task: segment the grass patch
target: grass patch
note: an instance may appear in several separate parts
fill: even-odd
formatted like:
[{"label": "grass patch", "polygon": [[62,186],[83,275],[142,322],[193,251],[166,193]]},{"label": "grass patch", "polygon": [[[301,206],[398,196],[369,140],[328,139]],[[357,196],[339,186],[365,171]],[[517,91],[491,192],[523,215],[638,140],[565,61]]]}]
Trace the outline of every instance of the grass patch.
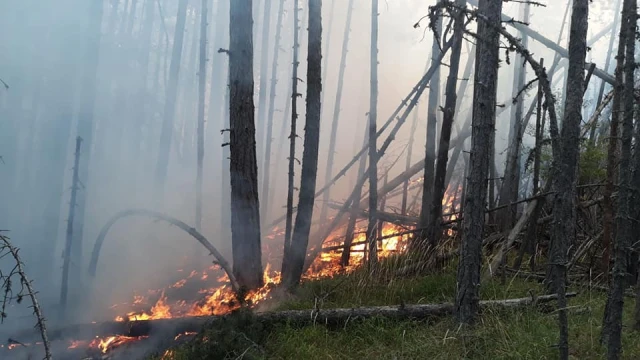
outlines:
[{"label": "grass patch", "polygon": [[[537,359],[558,358],[556,345],[558,332],[555,304],[546,304],[538,307],[513,310],[488,310],[483,313],[478,324],[470,329],[460,329],[451,317],[430,321],[395,321],[377,318],[350,322],[343,326],[332,328],[319,324],[302,327],[287,325],[265,327],[251,319],[251,315],[241,315],[240,322],[230,323],[228,328],[206,329],[192,342],[174,350],[172,359],[301,359]],[[296,297],[277,304],[274,310],[347,307],[452,302],[455,289],[455,270],[450,268],[441,273],[422,277],[394,279],[379,275],[374,281],[362,271],[337,278],[307,282],[301,286]],[[575,298],[569,300],[570,352],[574,359],[599,359],[605,357],[605,350],[599,344],[599,336],[606,296],[603,292],[589,292],[581,288],[581,293]],[[505,285],[498,279],[483,283],[481,290],[482,299],[500,299],[529,296],[531,292],[542,294],[542,287],[535,282],[508,276]],[[625,326],[623,337],[624,359],[640,359],[640,335]],[[627,298],[625,309],[625,324],[630,323],[634,304]]]}]

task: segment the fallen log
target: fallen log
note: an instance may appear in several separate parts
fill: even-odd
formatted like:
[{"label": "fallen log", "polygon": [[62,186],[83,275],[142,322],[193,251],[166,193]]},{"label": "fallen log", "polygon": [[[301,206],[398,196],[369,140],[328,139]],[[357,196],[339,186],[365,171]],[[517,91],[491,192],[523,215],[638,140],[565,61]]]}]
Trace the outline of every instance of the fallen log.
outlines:
[{"label": "fallen log", "polygon": [[[428,304],[350,308],[294,310],[271,312],[254,313],[255,320],[261,323],[269,325],[285,323],[300,325],[323,324],[340,324],[350,321],[375,317],[383,317],[388,319],[419,320],[442,317],[452,314],[454,310],[454,304],[450,303]],[[49,337],[53,340],[65,339],[84,340],[119,335],[134,337],[173,333],[174,334],[189,332],[200,331],[205,325],[210,326],[221,324],[232,318],[234,314],[229,315],[179,318],[123,322],[109,322],[75,325],[49,331]],[[480,302],[481,310],[494,309],[510,309],[550,302],[557,299],[557,294],[500,300],[488,300]],[[15,338],[25,341],[36,335],[31,331]],[[575,297],[578,293],[567,293],[566,297]]]}]

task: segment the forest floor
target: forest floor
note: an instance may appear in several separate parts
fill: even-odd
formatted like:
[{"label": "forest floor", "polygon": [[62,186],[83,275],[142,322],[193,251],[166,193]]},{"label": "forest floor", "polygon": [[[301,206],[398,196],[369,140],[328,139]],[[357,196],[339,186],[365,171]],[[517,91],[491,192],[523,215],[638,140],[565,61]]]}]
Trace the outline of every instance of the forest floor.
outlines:
[{"label": "forest floor", "polygon": [[[328,327],[322,324],[306,326],[276,325],[266,328],[248,319],[241,319],[227,330],[219,327],[206,329],[191,342],[170,350],[170,356],[159,357],[167,360],[230,359],[553,359],[558,357],[556,345],[558,336],[557,315],[555,302],[538,306],[508,310],[492,310],[483,312],[476,326],[469,329],[460,329],[451,316],[433,321],[395,321],[381,318],[353,321],[338,327]],[[372,279],[362,271],[330,279],[311,281],[302,284],[296,296],[272,305],[269,310],[364,307],[369,306],[452,302],[454,298],[456,264],[450,264],[442,273],[408,278],[394,278],[384,274]],[[572,286],[568,290],[578,292],[578,296],[569,300],[570,350],[571,357],[577,359],[605,359],[605,349],[598,343],[606,296],[605,292]],[[484,282],[481,287],[482,300],[517,298],[543,294],[542,286],[538,282],[517,277],[509,277]],[[625,304],[623,339],[624,359],[640,359],[640,334],[630,328],[634,300],[627,297]]]}]

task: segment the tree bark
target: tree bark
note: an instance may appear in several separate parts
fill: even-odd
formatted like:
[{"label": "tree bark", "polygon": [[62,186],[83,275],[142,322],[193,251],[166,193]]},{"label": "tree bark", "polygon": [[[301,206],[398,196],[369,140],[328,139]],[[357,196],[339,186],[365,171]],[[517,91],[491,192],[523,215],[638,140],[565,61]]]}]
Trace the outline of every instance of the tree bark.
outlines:
[{"label": "tree bark", "polygon": [[377,112],[378,90],[378,0],[372,0],[371,19],[370,79],[371,83],[370,88],[369,132],[369,169],[368,173],[369,179],[369,211],[367,235],[369,254],[369,265],[372,269],[377,263],[377,233],[376,228],[378,224],[376,213],[377,213],[378,200],[377,187],[378,185],[377,172],[378,157],[376,132],[377,128]]},{"label": "tree bark", "polygon": [[500,19],[502,4],[502,0],[480,0],[478,10],[488,20],[478,22],[478,41],[476,51],[476,65],[474,93],[472,126],[473,130],[470,161],[470,171],[465,200],[460,261],[458,267],[455,313],[458,321],[465,324],[472,323],[476,320],[479,308],[479,294],[482,240],[484,229],[484,219],[487,191],[487,181],[491,149],[494,145],[491,141],[495,125],[495,115],[499,51],[499,33],[496,29],[501,26]]},{"label": "tree bark", "polygon": [[322,26],[321,17],[322,0],[309,0],[308,27],[309,34],[308,43],[307,88],[306,119],[299,202],[295,225],[290,247],[290,265],[287,272],[282,274],[282,283],[291,290],[298,286],[303,271],[313,214],[317,173],[318,155],[320,128],[320,103],[322,88],[321,70],[322,54]]},{"label": "tree bark", "polygon": [[180,69],[181,65],[183,43],[184,37],[188,0],[180,0],[178,7],[177,20],[175,31],[171,61],[169,76],[169,81],[167,85],[162,126],[159,145],[158,156],[155,173],[155,200],[162,204],[164,195],[164,188],[166,183],[174,125],[174,121]]},{"label": "tree bark", "polygon": [[[258,115],[257,122],[258,126],[257,139],[259,139],[258,148],[258,155],[265,151],[265,136],[266,120],[265,118],[267,110],[267,91],[269,54],[270,28],[272,0],[261,0],[264,4],[262,26],[261,35],[262,33],[261,48],[261,52],[259,80],[259,90]],[[263,179],[266,174],[265,169],[263,169]]]},{"label": "tree bark", "polygon": [[[437,67],[429,85],[426,134],[425,147],[425,153],[423,177],[423,185],[419,228],[428,229],[432,216],[434,197],[434,169],[436,154],[436,138],[438,111],[440,99],[440,63],[435,63],[441,53],[441,42],[443,37],[441,11],[437,11],[435,22],[433,26],[434,35],[432,40],[431,59],[432,65],[438,66]],[[429,238],[429,231],[424,230],[417,239],[416,237],[413,245],[414,251],[426,250],[427,244],[434,244],[434,239]],[[445,151],[448,153],[448,147]]]},{"label": "tree bark", "polygon": [[291,253],[290,255],[291,245],[290,247],[293,228],[293,211],[295,156],[297,132],[296,133],[298,116],[297,112],[298,84],[298,70],[299,62],[298,58],[299,46],[299,0],[294,0],[293,5],[294,22],[293,33],[293,61],[292,65],[293,69],[292,75],[291,116],[291,131],[289,137],[290,143],[288,163],[288,187],[286,211],[285,236],[283,254],[283,261],[281,270],[282,274],[289,273]]},{"label": "tree bark", "polygon": [[229,109],[230,119],[230,145],[231,223],[232,234],[233,270],[240,286],[250,289],[260,287],[263,281],[262,272],[260,223],[258,191],[258,177],[256,155],[255,110],[253,99],[254,88],[252,35],[253,31],[252,6],[253,0],[233,0],[230,9],[230,36],[229,59],[230,89]]},{"label": "tree bark", "polygon": [[624,0],[620,37],[620,47],[624,49],[624,84],[621,98],[623,102],[622,109],[622,131],[619,174],[618,172],[618,213],[616,218],[615,255],[611,289],[608,295],[602,332],[602,338],[608,346],[607,358],[612,360],[620,358],[622,350],[621,340],[624,293],[628,279],[627,273],[629,252],[634,238],[632,231],[632,216],[630,212],[631,192],[631,154],[635,99],[634,88],[635,78],[634,74],[636,66],[635,61],[635,37],[637,25],[637,0]]},{"label": "tree bark", "polygon": [[[433,196],[427,230],[427,238],[429,242],[430,248],[434,249],[438,246],[441,237],[442,203],[447,186],[446,177],[449,148],[453,122],[455,118],[457,105],[457,95],[456,90],[460,63],[460,59],[464,29],[464,15],[460,13],[455,20],[453,39],[453,43],[451,52],[449,74],[446,83],[445,94],[446,98],[443,110],[443,120],[440,135],[440,142],[438,149],[433,189]],[[466,0],[457,0],[457,4],[461,6],[465,6]]]},{"label": "tree bark", "polygon": [[576,216],[575,211],[577,171],[577,167],[579,156],[579,141],[585,81],[584,67],[587,49],[587,37],[589,6],[589,0],[574,0],[573,4],[571,21],[569,45],[569,65],[564,119],[560,136],[560,153],[554,153],[553,166],[554,191],[553,214],[554,221],[551,237],[551,247],[549,253],[549,265],[547,277],[548,290],[558,292],[559,322],[560,332],[559,345],[560,359],[567,359],[569,355],[568,340],[568,329],[565,292],[566,292],[566,278],[567,250],[569,246],[575,243],[575,226]]}]

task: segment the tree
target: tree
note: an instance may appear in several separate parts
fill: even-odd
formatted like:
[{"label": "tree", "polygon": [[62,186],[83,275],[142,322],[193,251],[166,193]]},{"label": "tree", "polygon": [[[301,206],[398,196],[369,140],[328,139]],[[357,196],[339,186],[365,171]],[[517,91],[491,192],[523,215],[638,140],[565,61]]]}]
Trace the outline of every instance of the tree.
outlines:
[{"label": "tree", "polygon": [[173,129],[178,89],[179,75],[181,64],[184,35],[188,0],[180,0],[178,10],[171,60],[169,75],[169,81],[166,88],[166,95],[164,107],[163,119],[159,145],[158,158],[155,173],[155,188],[156,200],[161,202],[164,195],[164,188],[167,176]]},{"label": "tree", "polygon": [[479,291],[482,243],[484,228],[484,220],[487,192],[487,181],[491,148],[495,145],[491,142],[495,124],[495,115],[499,52],[499,31],[502,0],[479,0],[478,12],[487,19],[478,23],[478,41],[476,51],[476,70],[474,78],[474,89],[472,123],[472,141],[470,157],[470,169],[466,192],[462,229],[462,239],[458,269],[455,309],[456,317],[459,322],[466,324],[473,323],[477,317],[479,306]]},{"label": "tree", "polygon": [[253,66],[253,21],[252,16],[253,0],[235,0],[231,2],[230,10],[229,81],[230,96],[229,101],[230,128],[229,133],[231,200],[231,219],[233,262],[233,271],[240,286],[250,289],[262,286],[262,271],[260,221],[258,191],[256,151],[255,110],[253,98],[254,87]]},{"label": "tree", "polygon": [[548,289],[558,294],[560,336],[559,345],[561,359],[567,359],[569,355],[568,343],[567,304],[565,295],[566,291],[566,273],[567,251],[569,244],[573,244],[575,240],[576,173],[579,156],[579,143],[585,82],[584,65],[586,59],[589,0],[574,0],[573,4],[571,21],[569,45],[569,63],[566,98],[563,124],[560,135],[560,153],[554,153],[553,165],[553,188],[554,192],[553,207],[553,227],[551,233],[551,243],[547,281]]},{"label": "tree", "polygon": [[199,87],[197,131],[197,165],[196,188],[196,207],[195,222],[197,230],[201,231],[202,213],[202,194],[203,172],[204,150],[204,137],[205,115],[205,98],[207,51],[207,16],[208,12],[207,4],[208,0],[202,0],[200,12],[201,12],[200,27],[199,65],[198,75],[200,79],[198,83]]},{"label": "tree", "polygon": [[[434,168],[436,153],[437,110],[439,105],[440,81],[440,64],[435,62],[442,53],[441,47],[442,31],[442,21],[440,16],[435,16],[433,26],[434,34],[431,52],[431,61],[437,68],[429,85],[428,105],[427,116],[427,129],[425,147],[425,155],[423,179],[423,187],[420,217],[419,228],[424,229],[428,227],[431,216],[432,206],[434,195]],[[422,231],[418,240],[421,248],[426,248],[429,239],[427,239],[428,231]]]},{"label": "tree", "polygon": [[301,277],[306,256],[314,205],[317,171],[320,125],[320,103],[322,88],[321,72],[322,50],[322,27],[321,16],[322,0],[309,0],[308,33],[307,99],[306,106],[306,118],[299,201],[294,230],[291,241],[289,252],[289,258],[282,261],[291,263],[286,267],[287,271],[282,273],[282,283],[290,289],[297,286]]},{"label": "tree", "polygon": [[372,0],[371,19],[371,30],[370,79],[371,83],[370,88],[369,132],[369,169],[368,173],[369,179],[369,204],[367,236],[369,251],[369,265],[373,267],[377,262],[377,234],[376,227],[378,226],[377,219],[378,194],[377,193],[377,165],[378,161],[377,140],[377,112],[378,88],[378,0]]},{"label": "tree", "polygon": [[608,346],[608,359],[619,359],[622,351],[621,339],[624,298],[624,292],[627,282],[627,273],[629,253],[634,237],[632,230],[632,215],[630,211],[630,204],[632,200],[631,183],[631,154],[635,99],[634,87],[635,79],[635,51],[637,12],[637,0],[625,0],[623,4],[623,10],[620,34],[620,45],[625,48],[624,69],[624,82],[622,98],[622,129],[620,165],[618,176],[619,185],[618,190],[618,211],[616,219],[615,256],[611,289],[608,295],[602,332],[602,337]]},{"label": "tree", "polygon": [[[446,180],[447,167],[449,148],[453,122],[455,118],[456,112],[457,95],[456,90],[460,63],[460,59],[464,29],[464,15],[460,12],[455,20],[453,42],[451,53],[449,74],[446,83],[445,94],[446,98],[443,110],[444,115],[440,135],[440,142],[438,147],[437,158],[434,180],[433,198],[431,206],[427,237],[430,243],[432,249],[438,245],[441,235],[442,203],[447,185]],[[466,0],[457,0],[458,6],[465,6]]]},{"label": "tree", "polygon": [[289,272],[288,266],[290,265],[290,246],[293,228],[293,205],[294,187],[295,155],[297,132],[297,120],[298,116],[297,112],[298,84],[298,70],[299,62],[298,58],[299,48],[299,0],[294,0],[293,19],[294,17],[293,38],[293,52],[292,75],[291,116],[291,131],[289,137],[290,143],[288,163],[288,179],[285,230],[285,234],[283,254],[283,260],[281,272],[284,274]]}]

